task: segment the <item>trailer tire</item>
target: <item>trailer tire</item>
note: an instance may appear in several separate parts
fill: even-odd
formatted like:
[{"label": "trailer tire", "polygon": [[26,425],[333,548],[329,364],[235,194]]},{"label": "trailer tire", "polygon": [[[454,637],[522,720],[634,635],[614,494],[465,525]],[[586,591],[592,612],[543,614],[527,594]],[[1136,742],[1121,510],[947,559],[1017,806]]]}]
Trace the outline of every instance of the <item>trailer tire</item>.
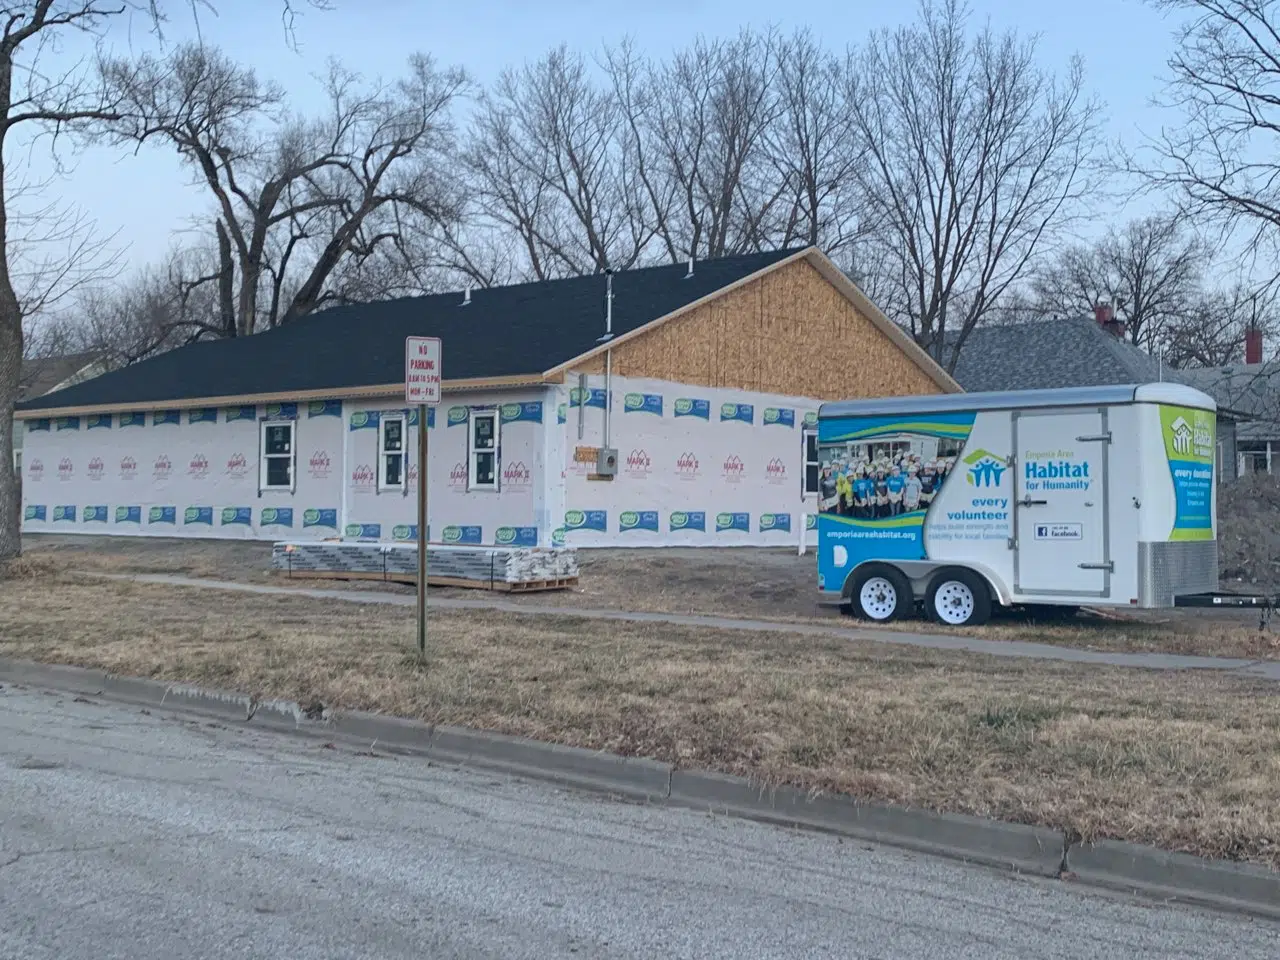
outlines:
[{"label": "trailer tire", "polygon": [[949,626],[981,626],[990,619],[992,605],[990,589],[984,578],[966,568],[952,568],[939,571],[931,581],[925,597],[925,608],[930,620]]},{"label": "trailer tire", "polygon": [[860,618],[868,621],[884,623],[906,617],[914,613],[914,598],[910,582],[900,570],[890,564],[870,564],[858,570],[854,577],[850,597],[853,613]]}]

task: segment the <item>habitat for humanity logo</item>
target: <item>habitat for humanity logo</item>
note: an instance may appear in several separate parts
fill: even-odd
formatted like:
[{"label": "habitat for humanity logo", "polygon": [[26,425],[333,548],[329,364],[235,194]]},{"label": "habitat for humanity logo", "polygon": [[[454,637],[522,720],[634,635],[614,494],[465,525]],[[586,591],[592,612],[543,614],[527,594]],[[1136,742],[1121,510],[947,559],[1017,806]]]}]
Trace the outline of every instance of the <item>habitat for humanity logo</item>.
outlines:
[{"label": "habitat for humanity logo", "polygon": [[996,487],[1000,486],[1003,474],[1007,469],[1006,460],[984,449],[978,449],[963,459],[969,467],[966,476],[966,480],[969,485],[977,487]]},{"label": "habitat for humanity logo", "polygon": [[1209,463],[1214,460],[1215,448],[1215,415],[1209,411],[1173,408],[1163,408],[1160,413],[1167,434],[1166,441],[1168,453],[1184,460],[1197,460]]},{"label": "habitat for humanity logo", "polygon": [[1089,462],[1076,459],[1073,451],[1065,450],[1038,452],[1026,452],[1025,459],[1024,489],[1028,491],[1049,490],[1088,490],[1091,484],[1090,467]]}]

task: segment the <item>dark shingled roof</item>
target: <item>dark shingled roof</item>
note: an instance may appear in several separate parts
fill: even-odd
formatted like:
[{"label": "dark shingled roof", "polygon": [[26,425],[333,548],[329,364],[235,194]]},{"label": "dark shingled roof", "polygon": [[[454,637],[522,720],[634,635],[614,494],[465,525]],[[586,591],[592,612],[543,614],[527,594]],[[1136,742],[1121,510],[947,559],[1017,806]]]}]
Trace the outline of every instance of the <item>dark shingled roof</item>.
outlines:
[{"label": "dark shingled roof", "polygon": [[[114,405],[152,406],[180,400],[293,393],[396,384],[404,379],[404,339],[411,335],[442,337],[446,380],[539,375],[593,349],[604,331],[606,276],[598,275],[475,290],[467,307],[460,292],[334,308],[252,337],[195,343],[21,405],[18,409],[52,409]],[[699,262],[687,280],[687,263],[614,273],[613,332],[617,336],[633,331],[799,252],[793,249]]]},{"label": "dark shingled roof", "polygon": [[953,375],[966,392],[975,392],[1133,384],[1179,379],[1172,370],[1138,347],[1105,330],[1092,318],[1071,318],[976,328],[966,339]]}]

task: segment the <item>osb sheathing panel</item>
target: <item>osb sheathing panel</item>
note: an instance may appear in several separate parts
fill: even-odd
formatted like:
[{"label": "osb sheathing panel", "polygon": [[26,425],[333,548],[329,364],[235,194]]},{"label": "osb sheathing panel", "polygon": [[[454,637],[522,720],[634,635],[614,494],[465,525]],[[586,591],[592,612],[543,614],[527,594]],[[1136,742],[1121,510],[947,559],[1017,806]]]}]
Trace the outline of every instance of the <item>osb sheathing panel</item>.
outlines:
[{"label": "osb sheathing panel", "polygon": [[[837,399],[937,393],[942,391],[922,369],[864,316],[807,261],[799,260],[725,294],[687,314],[617,347],[613,352],[613,372],[623,376],[654,378],[700,385],[824,399]],[[574,367],[575,372],[604,373],[603,356]]]}]

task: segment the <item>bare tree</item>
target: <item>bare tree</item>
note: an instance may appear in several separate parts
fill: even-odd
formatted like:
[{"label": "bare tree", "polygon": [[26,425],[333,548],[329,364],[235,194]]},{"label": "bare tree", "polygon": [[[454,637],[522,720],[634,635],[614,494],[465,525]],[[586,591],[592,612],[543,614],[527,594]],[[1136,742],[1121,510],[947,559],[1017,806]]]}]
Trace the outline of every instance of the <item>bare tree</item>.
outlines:
[{"label": "bare tree", "polygon": [[[118,112],[96,77],[78,64],[65,71],[50,72],[42,54],[64,37],[98,37],[113,19],[139,11],[159,30],[166,11],[179,8],[194,11],[199,5],[211,10],[208,0],[88,0],[29,0],[0,5],[0,332],[0,562],[20,555],[20,489],[14,470],[12,426],[14,408],[21,384],[21,362],[24,352],[24,322],[31,322],[26,312],[60,295],[57,291],[79,286],[87,277],[76,264],[85,265],[98,255],[92,238],[86,240],[83,221],[63,219],[61,227],[45,225],[45,250],[62,246],[65,259],[35,258],[36,269],[24,279],[14,243],[23,231],[13,215],[9,150],[24,130],[58,135],[81,126],[118,119]],[[296,0],[281,0],[287,31],[297,10]],[[312,0],[313,6],[324,6],[323,0]]]},{"label": "bare tree", "polygon": [[845,102],[858,143],[868,162],[854,167],[858,201],[874,230],[867,243],[880,249],[870,259],[883,273],[881,305],[904,320],[919,343],[947,369],[953,369],[964,339],[1025,273],[1035,253],[1065,225],[1090,190],[1089,165],[1094,149],[1098,108],[1084,97],[1082,66],[1074,60],[1065,78],[1057,79],[1035,65],[1036,42],[986,29],[967,37],[968,11],[958,0],[924,1],[919,24],[877,34],[851,59]]},{"label": "bare tree", "polygon": [[607,54],[607,64],[625,121],[623,132],[626,168],[644,196],[645,219],[652,227],[664,256],[674,263],[689,257],[710,258],[772,246],[771,220],[787,189],[771,176],[765,138],[779,111],[774,84],[777,63],[771,53],[772,38],[744,32],[732,41],[697,40],[690,48],[676,53],[669,63],[657,63],[641,58],[627,43]]},{"label": "bare tree", "polygon": [[1172,75],[1164,104],[1180,116],[1149,144],[1153,160],[1148,163],[1134,162],[1151,183],[1178,198],[1186,211],[1227,231],[1241,231],[1256,252],[1262,244],[1273,257],[1280,241],[1280,107],[1280,5],[1274,0],[1153,0],[1157,5],[1184,14],[1174,53],[1168,64]]},{"label": "bare tree", "polygon": [[1089,316],[1098,303],[1111,303],[1130,340],[1153,353],[1165,349],[1171,329],[1181,326],[1203,301],[1202,270],[1210,255],[1203,241],[1188,231],[1183,220],[1175,216],[1151,216],[1130,221],[1093,244],[1070,246],[1047,262],[1034,276],[1033,287],[1041,312],[1053,316]]},{"label": "bare tree", "polygon": [[68,352],[91,352],[101,357],[105,366],[112,369],[126,366],[172,348],[225,334],[218,287],[208,279],[219,274],[217,250],[196,247],[172,250],[161,263],[138,270],[125,283],[101,284],[83,289],[77,297],[74,308],[51,328]]},{"label": "bare tree", "polygon": [[1247,332],[1254,329],[1265,338],[1273,338],[1280,329],[1280,306],[1277,302],[1277,292],[1273,286],[1260,289],[1243,283],[1237,283],[1225,289],[1203,293],[1192,302],[1182,315],[1169,324],[1162,337],[1161,354],[1170,365],[1178,368],[1219,367],[1240,362],[1244,357]]},{"label": "bare tree", "polygon": [[764,133],[768,161],[783,195],[776,208],[773,230],[775,242],[782,246],[819,245],[835,260],[849,259],[847,248],[855,241],[859,223],[852,189],[854,170],[864,156],[857,147],[849,111],[844,100],[846,92],[844,65],[821,47],[809,31],[800,31],[788,38],[775,38],[773,56],[777,66],[774,82],[777,92],[776,117]]},{"label": "bare tree", "polygon": [[226,335],[244,335],[303,316],[329,300],[326,284],[344,260],[368,258],[396,239],[403,218],[413,214],[435,222],[454,215],[444,207],[439,166],[452,147],[450,106],[467,81],[459,70],[440,71],[429,57],[412,57],[407,77],[397,83],[364,85],[359,77],[332,63],[325,79],[329,113],[317,119],[300,118],[286,109],[284,93],[210,47],[187,44],[167,58],[116,59],[104,63],[105,80],[120,102],[119,117],[109,132],[119,142],[168,142],[214,200],[221,256],[218,272],[208,280],[218,284]]},{"label": "bare tree", "polygon": [[642,218],[634,180],[625,171],[625,154],[619,149],[622,117],[615,93],[592,82],[585,59],[562,46],[532,65],[503,73],[495,88],[482,98],[467,158],[483,213],[518,236],[532,276],[538,278],[624,269],[637,263],[654,232]]}]

